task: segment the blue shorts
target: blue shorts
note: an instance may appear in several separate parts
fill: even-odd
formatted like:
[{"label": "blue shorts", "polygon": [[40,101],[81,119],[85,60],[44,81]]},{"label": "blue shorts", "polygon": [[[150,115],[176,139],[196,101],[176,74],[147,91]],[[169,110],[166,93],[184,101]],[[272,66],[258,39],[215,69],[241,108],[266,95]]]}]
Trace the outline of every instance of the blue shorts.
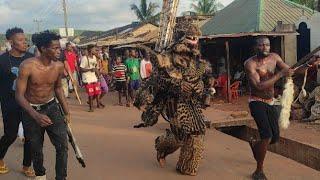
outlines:
[{"label": "blue shorts", "polygon": [[130,85],[130,89],[133,90],[138,90],[140,86],[140,80],[131,80],[129,84]]}]

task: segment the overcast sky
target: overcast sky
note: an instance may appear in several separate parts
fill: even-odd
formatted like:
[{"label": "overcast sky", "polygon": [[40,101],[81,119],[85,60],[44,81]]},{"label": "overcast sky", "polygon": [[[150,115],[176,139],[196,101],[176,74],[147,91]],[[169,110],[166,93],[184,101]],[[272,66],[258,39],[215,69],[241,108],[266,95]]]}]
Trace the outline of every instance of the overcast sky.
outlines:
[{"label": "overcast sky", "polygon": [[[136,17],[130,9],[129,5],[133,3],[139,4],[137,3],[141,0],[67,0],[69,20],[69,26],[76,29],[93,30],[105,30],[130,23],[138,19]],[[15,26],[21,27],[28,33],[36,31],[36,25],[33,21],[37,19],[42,21],[40,25],[41,30],[64,27],[62,5],[62,0],[0,0],[0,33],[4,33],[7,28]],[[190,10],[190,5],[194,0],[180,0],[179,13],[185,11]],[[234,0],[217,0],[226,6]],[[162,2],[162,0],[151,0],[155,2]]]}]

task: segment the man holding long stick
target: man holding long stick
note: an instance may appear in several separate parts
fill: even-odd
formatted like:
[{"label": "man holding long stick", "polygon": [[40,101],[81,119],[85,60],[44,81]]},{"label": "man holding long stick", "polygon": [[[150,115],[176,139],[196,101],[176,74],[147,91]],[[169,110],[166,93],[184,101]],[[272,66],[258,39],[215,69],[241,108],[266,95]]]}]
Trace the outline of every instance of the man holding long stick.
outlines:
[{"label": "man holding long stick", "polygon": [[[295,73],[303,73],[308,66],[300,66],[296,69],[292,69],[286,64],[282,60],[280,56],[274,53],[270,53],[270,40],[266,37],[262,36],[257,38],[256,42],[257,54],[246,61],[244,65],[248,77],[250,88],[250,94],[249,105],[251,113],[257,125],[261,140],[258,141],[251,139],[250,144],[254,157],[257,163],[257,167],[251,178],[255,180],[262,180],[267,179],[263,171],[263,164],[269,143],[270,144],[276,143],[279,139],[279,128],[278,121],[280,113],[280,106],[274,105],[274,85],[280,78],[292,76]],[[315,65],[317,62],[313,60],[312,65]],[[275,70],[279,69],[279,71]]]},{"label": "man holding long stick", "polygon": [[[33,163],[35,173],[38,179],[45,179],[46,170],[43,165],[43,148],[44,132],[46,131],[50,139],[56,150],[56,180],[65,180],[67,176],[67,169],[68,149],[66,121],[70,121],[69,111],[63,91],[61,82],[64,72],[64,66],[60,61],[54,61],[60,57],[60,45],[59,41],[60,37],[54,33],[47,31],[37,34],[36,45],[41,53],[40,57],[31,58],[25,61],[21,64],[17,83],[16,100],[24,110],[24,121],[26,132],[25,136],[31,139],[31,149],[34,160]],[[64,117],[59,109],[59,105],[56,100],[57,99],[61,105],[66,116]]]}]

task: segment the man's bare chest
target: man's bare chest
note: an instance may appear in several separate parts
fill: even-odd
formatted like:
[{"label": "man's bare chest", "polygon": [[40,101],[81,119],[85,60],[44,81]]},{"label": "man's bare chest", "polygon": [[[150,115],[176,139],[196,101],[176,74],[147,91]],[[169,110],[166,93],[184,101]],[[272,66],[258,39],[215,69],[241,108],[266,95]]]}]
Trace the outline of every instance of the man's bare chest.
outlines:
[{"label": "man's bare chest", "polygon": [[260,78],[264,79],[269,78],[275,74],[276,68],[276,63],[272,61],[265,61],[261,62],[257,62],[256,65],[256,72],[259,74]]},{"label": "man's bare chest", "polygon": [[30,79],[29,79],[33,85],[50,85],[54,84],[57,80],[59,75],[58,71],[55,70],[55,68],[50,68],[48,69],[39,69],[35,70],[32,72],[31,73]]}]

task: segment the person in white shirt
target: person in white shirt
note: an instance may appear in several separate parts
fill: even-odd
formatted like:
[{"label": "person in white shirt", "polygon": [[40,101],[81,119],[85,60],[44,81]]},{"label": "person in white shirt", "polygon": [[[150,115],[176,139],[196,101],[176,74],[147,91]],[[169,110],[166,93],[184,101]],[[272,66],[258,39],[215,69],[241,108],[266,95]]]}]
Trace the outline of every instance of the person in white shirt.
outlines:
[{"label": "person in white shirt", "polygon": [[87,49],[88,51],[88,56],[83,56],[81,60],[80,66],[82,74],[82,78],[83,82],[85,85],[86,91],[88,95],[89,99],[89,112],[93,112],[93,100],[96,99],[97,101],[97,107],[100,108],[100,99],[99,97],[101,93],[101,87],[97,77],[99,77],[98,64],[97,60],[94,54],[96,54],[97,48],[93,45],[89,45]]},{"label": "person in white shirt", "polygon": [[150,61],[150,57],[149,53],[146,53],[145,58],[141,61],[140,68],[140,74],[142,79],[146,79],[146,78],[150,77],[150,76],[152,72],[152,63]]}]

